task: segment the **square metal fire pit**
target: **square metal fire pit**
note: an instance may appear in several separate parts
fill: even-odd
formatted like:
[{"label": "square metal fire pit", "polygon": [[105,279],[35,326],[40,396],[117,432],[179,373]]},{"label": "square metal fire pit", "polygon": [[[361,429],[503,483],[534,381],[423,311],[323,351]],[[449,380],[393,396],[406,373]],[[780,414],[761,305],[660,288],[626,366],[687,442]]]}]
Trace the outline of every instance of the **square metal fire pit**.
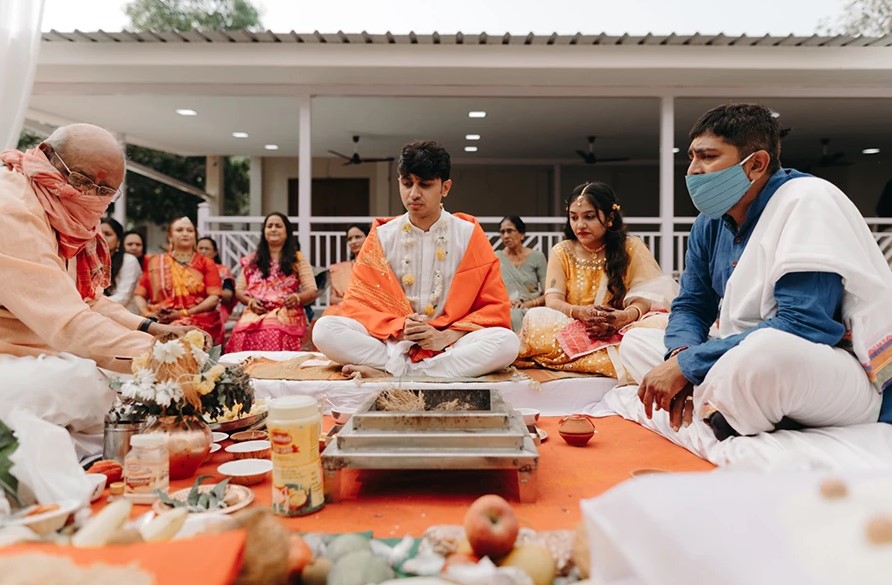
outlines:
[{"label": "square metal fire pit", "polygon": [[[521,417],[501,396],[497,389],[478,389],[435,389],[411,390],[422,393],[425,401],[425,410],[405,412],[378,411],[375,405],[380,391],[368,397],[342,429],[323,451],[322,456],[326,493],[331,502],[340,499],[342,469],[516,469],[520,502],[535,502],[537,495],[538,451]],[[472,405],[472,410],[451,411],[434,410],[438,404],[456,400]]]}]

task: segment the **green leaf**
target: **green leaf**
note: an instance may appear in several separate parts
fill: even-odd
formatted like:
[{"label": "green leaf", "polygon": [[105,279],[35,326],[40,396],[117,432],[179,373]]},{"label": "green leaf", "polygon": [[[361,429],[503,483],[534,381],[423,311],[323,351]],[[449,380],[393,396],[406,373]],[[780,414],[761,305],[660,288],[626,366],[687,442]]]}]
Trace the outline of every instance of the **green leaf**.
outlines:
[{"label": "green leaf", "polygon": [[17,495],[17,490],[18,484],[17,480],[10,472],[12,465],[10,457],[18,447],[18,443],[10,429],[0,421],[0,487],[2,491],[12,497],[14,501],[18,502]]},{"label": "green leaf", "polygon": [[[228,484],[229,484],[230,478],[226,478],[215,486],[212,490],[211,493],[216,500],[218,502],[222,504],[225,499],[225,495]],[[224,507],[223,505],[218,507]]]},{"label": "green leaf", "polygon": [[186,503],[191,506],[197,505],[199,498],[201,494],[199,489],[202,482],[207,479],[213,477],[209,475],[203,475],[196,478],[196,479],[187,497]]},{"label": "green leaf", "polygon": [[209,362],[215,363],[219,362],[221,356],[222,350],[222,345],[218,345],[211,348],[208,353],[209,357]]}]

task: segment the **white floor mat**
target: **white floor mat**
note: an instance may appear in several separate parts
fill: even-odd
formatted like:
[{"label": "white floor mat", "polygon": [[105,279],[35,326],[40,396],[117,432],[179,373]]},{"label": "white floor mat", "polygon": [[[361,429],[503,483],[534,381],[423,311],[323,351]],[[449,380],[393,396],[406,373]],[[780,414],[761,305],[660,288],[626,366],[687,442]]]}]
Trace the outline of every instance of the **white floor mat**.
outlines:
[{"label": "white floor mat", "polygon": [[653,419],[647,419],[637,395],[637,385],[616,387],[608,392],[599,403],[590,407],[587,412],[595,416],[619,415],[636,422],[717,465],[751,470],[784,469],[892,469],[892,425],[877,423],[840,428],[835,427],[797,431],[779,431],[751,437],[735,437],[719,442],[705,423],[695,420],[693,424],[676,432],[669,426],[667,412],[661,411],[654,413]]},{"label": "white floor mat", "polygon": [[[574,378],[551,381],[541,384],[529,380],[507,381],[491,383],[469,383],[465,382],[441,383],[412,382],[412,388],[454,389],[479,387],[484,384],[488,387],[500,390],[503,398],[516,408],[536,408],[545,416],[560,416],[592,409],[616,383],[616,379],[593,376],[589,378]],[[329,380],[323,381],[299,381],[254,379],[253,384],[257,398],[268,398],[300,394],[326,398],[328,406],[350,407],[354,408],[360,405],[371,392],[389,386],[391,382]],[[307,354],[304,352],[240,352],[221,356],[221,363],[237,363],[251,356],[280,360],[292,359]]]}]

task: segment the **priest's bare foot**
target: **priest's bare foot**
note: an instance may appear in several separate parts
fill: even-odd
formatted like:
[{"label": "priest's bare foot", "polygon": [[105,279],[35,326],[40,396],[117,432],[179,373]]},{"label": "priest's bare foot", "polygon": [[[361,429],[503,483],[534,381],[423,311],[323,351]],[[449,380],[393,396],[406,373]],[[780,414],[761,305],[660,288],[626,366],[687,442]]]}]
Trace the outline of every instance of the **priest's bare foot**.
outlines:
[{"label": "priest's bare foot", "polygon": [[385,371],[369,366],[363,365],[353,365],[351,364],[343,366],[342,370],[342,374],[348,377],[352,377],[355,373],[359,373],[361,378],[381,378],[389,376]]}]

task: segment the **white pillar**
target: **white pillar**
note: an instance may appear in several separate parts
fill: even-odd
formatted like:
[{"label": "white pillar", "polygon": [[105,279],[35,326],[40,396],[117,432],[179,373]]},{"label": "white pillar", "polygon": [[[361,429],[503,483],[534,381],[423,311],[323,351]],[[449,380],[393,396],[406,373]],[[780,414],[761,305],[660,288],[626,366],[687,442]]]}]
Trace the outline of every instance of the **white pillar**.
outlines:
[{"label": "white pillar", "polygon": [[312,159],[311,144],[311,96],[306,95],[299,98],[299,170],[298,174],[299,180],[298,207],[298,239],[301,249],[306,257],[310,259],[311,251],[310,247],[311,211]]},{"label": "white pillar", "polygon": [[210,230],[210,223],[209,218],[211,214],[210,204],[207,202],[198,203],[197,216],[197,229],[200,238],[202,234],[207,234]]},{"label": "white pillar", "polygon": [[674,267],[674,244],[673,240],[674,220],[674,96],[663,96],[661,101],[660,152],[660,242],[660,263],[664,274],[672,274]]},{"label": "white pillar", "polygon": [[264,157],[250,156],[249,181],[249,210],[248,214],[252,216],[259,216],[263,215],[263,165]]}]

